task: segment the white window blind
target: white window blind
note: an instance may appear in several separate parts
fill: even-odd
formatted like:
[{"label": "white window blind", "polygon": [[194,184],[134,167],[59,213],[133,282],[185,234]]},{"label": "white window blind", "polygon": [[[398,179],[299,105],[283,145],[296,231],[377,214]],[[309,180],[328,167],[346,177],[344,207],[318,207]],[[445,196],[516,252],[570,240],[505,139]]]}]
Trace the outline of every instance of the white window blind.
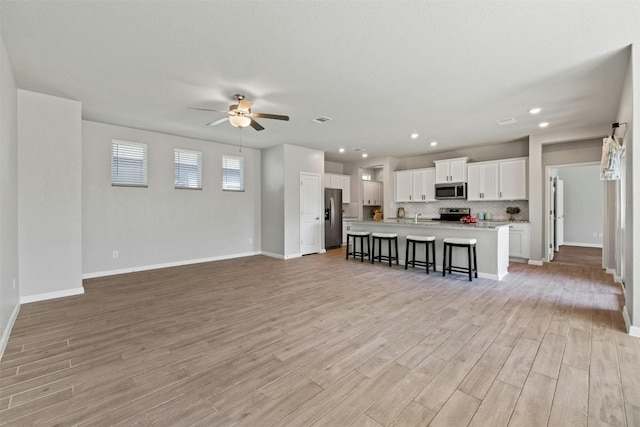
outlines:
[{"label": "white window blind", "polygon": [[112,180],[112,186],[132,186],[147,187],[148,183],[147,168],[147,144],[134,142],[116,140],[112,140],[111,164]]},{"label": "white window blind", "polygon": [[222,187],[224,191],[245,191],[244,174],[244,158],[242,157],[223,155],[222,161],[223,173],[223,183]]},{"label": "white window blind", "polygon": [[202,189],[202,152],[176,148],[174,150],[174,184],[176,189]]}]

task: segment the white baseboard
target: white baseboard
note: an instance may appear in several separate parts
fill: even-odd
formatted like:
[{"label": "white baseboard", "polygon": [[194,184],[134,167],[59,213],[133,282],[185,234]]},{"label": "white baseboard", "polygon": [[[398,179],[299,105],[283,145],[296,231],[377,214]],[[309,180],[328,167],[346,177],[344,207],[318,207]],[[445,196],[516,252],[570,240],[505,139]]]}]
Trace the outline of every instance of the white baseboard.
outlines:
[{"label": "white baseboard", "polygon": [[296,253],[294,254],[286,255],[285,254],[284,259],[290,259],[302,257],[302,254],[300,253]]},{"label": "white baseboard", "polygon": [[627,330],[629,335],[631,336],[640,338],[640,327],[634,326],[632,326],[626,304],[623,308],[622,313],[625,324]]},{"label": "white baseboard", "polygon": [[603,248],[603,245],[600,243],[587,243],[571,242],[567,242],[565,241],[562,246],[573,246],[582,247],[599,248]]},{"label": "white baseboard", "polygon": [[[113,270],[103,271],[83,274],[82,279],[88,279],[135,272],[159,269],[193,264],[216,261],[237,258],[258,255],[262,252],[247,252],[249,253],[244,253],[197,259],[189,260],[142,266]],[[266,255],[268,253],[262,253]]]},{"label": "white baseboard", "polygon": [[60,291],[51,292],[39,294],[24,296],[20,296],[20,303],[23,304],[46,300],[78,295],[84,294],[84,290],[83,286],[78,288],[73,288]]},{"label": "white baseboard", "polygon": [[285,255],[273,253],[272,252],[262,251],[261,253],[262,255],[274,258],[281,259],[285,259],[284,256]]},{"label": "white baseboard", "polygon": [[541,260],[537,260],[529,259],[528,262],[529,265],[542,266],[544,265],[544,262]]},{"label": "white baseboard", "polygon": [[20,302],[14,308],[8,320],[2,333],[2,336],[0,340],[0,360],[1,360],[5,350],[14,324],[17,317],[19,313],[20,307]]}]

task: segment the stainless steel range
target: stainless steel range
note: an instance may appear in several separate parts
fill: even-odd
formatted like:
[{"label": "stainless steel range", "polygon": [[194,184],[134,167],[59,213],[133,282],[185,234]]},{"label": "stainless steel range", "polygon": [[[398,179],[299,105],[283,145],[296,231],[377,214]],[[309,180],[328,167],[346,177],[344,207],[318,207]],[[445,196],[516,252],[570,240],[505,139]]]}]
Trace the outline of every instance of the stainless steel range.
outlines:
[{"label": "stainless steel range", "polygon": [[437,219],[440,221],[446,221],[459,222],[462,217],[470,215],[470,208],[440,208],[440,218]]}]

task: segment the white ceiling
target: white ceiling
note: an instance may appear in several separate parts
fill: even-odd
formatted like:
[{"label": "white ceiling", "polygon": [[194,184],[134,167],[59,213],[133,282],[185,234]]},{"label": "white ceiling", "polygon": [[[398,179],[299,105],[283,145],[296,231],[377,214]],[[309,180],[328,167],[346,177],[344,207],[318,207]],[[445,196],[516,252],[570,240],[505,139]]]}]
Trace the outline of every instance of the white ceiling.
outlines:
[{"label": "white ceiling", "polygon": [[[600,126],[606,134],[616,113],[629,56],[629,44],[639,41],[640,1],[280,1],[0,1],[1,32],[20,88],[81,101],[84,119],[257,148],[287,143],[326,151],[327,161],[357,160],[356,148],[366,149],[371,158],[385,156],[404,157],[481,144],[505,143],[541,132],[564,132]],[[226,123],[211,128],[203,125],[224,114],[190,110],[187,106],[226,110],[235,92],[245,93],[255,111],[290,115],[290,122],[260,119],[265,131],[240,130]],[[497,119],[516,118],[515,125],[498,126]],[[334,120],[318,125],[310,120],[322,115]],[[538,106],[545,110],[537,116],[530,116],[528,109]],[[545,131],[536,126],[541,120],[552,123]],[[416,141],[408,138],[413,131],[421,135]],[[337,154],[339,146],[348,149],[346,154]],[[433,139],[440,143],[436,148],[428,146]]]}]

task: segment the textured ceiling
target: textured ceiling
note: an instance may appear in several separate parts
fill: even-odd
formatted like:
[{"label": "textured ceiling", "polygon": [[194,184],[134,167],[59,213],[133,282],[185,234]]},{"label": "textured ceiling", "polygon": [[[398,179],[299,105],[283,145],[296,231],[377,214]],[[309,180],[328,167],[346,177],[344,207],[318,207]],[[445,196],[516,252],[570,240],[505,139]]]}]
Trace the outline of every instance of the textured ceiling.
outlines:
[{"label": "textured ceiling", "polygon": [[[357,159],[356,147],[365,149],[371,157],[417,155],[475,145],[515,141],[540,132],[553,133],[600,127],[605,134],[614,119],[629,58],[629,44],[639,43],[640,1],[564,1],[255,1],[0,1],[1,32],[20,88],[82,101],[84,119],[257,148],[287,143],[326,151],[326,158],[335,161]],[[190,110],[187,106],[226,110],[236,92],[245,93],[255,111],[290,115],[290,122],[260,119],[265,131],[240,130],[226,123],[211,128],[203,125],[224,114]],[[497,119],[516,118],[515,125],[498,126]],[[310,120],[322,115],[334,120],[319,125]],[[536,117],[526,112],[536,105],[545,109]],[[539,121],[552,122],[545,131],[536,127]],[[408,138],[413,131],[421,135],[416,141]],[[339,146],[347,148],[346,154],[337,154]],[[440,143],[436,148],[428,145],[433,139]]]}]

